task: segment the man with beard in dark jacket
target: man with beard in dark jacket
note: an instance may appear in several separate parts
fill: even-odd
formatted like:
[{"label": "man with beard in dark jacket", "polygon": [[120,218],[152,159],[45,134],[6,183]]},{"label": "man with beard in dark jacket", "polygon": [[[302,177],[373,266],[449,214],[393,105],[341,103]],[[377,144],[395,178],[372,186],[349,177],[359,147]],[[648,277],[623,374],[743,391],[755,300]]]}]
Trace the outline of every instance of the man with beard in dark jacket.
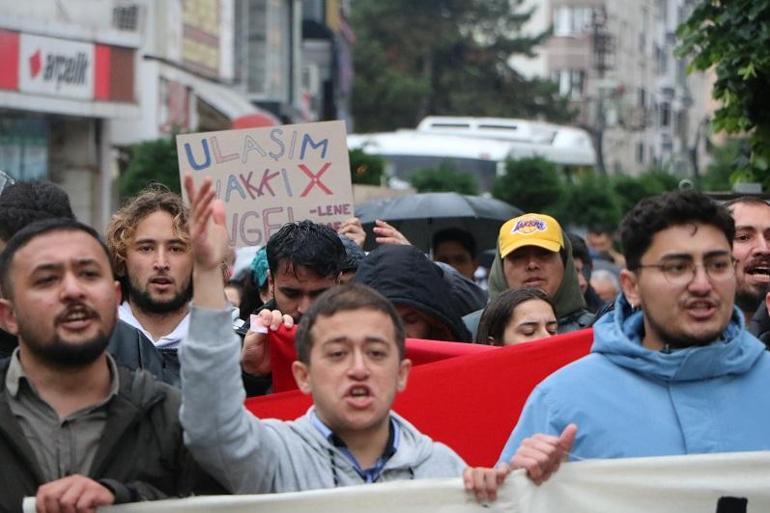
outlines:
[{"label": "man with beard in dark jacket", "polygon": [[120,285],[115,281],[107,249],[92,228],[70,219],[50,219],[31,224],[11,238],[0,257],[0,282],[6,297],[0,300],[0,319],[19,340],[19,346],[0,369],[0,480],[3,484],[0,511],[20,511],[23,497],[34,495],[42,511],[92,511],[99,506],[178,496],[207,489],[219,493],[222,489],[198,470],[184,447],[178,416],[180,398],[177,390],[154,380],[148,373],[121,368],[105,350],[117,319]]},{"label": "man with beard in dark jacket", "polygon": [[463,324],[453,300],[450,288],[443,276],[443,272],[418,249],[410,245],[383,245],[373,251],[362,261],[354,278],[355,282],[363,283],[373,288],[392,302],[396,307],[405,325],[407,337],[427,339],[465,342],[470,341],[470,334]]},{"label": "man with beard in dark jacket", "polygon": [[[68,196],[61,188],[48,181],[16,182],[4,188],[0,197],[0,251],[13,235],[29,224],[43,219],[60,218],[74,219]],[[160,355],[149,340],[140,332],[124,322],[118,321],[110,339],[107,349],[120,365],[133,369],[143,368],[158,378],[173,385],[178,385],[178,375],[174,376],[166,372]],[[18,344],[17,337],[0,328],[0,359],[9,357]]]}]

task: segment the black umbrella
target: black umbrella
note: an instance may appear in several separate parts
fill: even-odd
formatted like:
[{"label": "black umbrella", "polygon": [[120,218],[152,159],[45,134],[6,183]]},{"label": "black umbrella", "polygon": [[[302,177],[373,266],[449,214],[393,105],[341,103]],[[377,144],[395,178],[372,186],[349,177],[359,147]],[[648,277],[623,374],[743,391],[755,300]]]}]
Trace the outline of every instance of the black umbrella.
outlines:
[{"label": "black umbrella", "polygon": [[450,192],[436,192],[407,195],[367,201],[356,206],[356,213],[367,232],[366,249],[373,249],[376,245],[372,231],[375,219],[380,219],[388,222],[400,231],[416,246],[426,251],[430,250],[431,240],[434,233],[443,229],[453,227],[464,229],[475,237],[478,249],[482,250],[495,247],[500,226],[504,222],[522,213],[519,209],[497,199],[466,195]]}]

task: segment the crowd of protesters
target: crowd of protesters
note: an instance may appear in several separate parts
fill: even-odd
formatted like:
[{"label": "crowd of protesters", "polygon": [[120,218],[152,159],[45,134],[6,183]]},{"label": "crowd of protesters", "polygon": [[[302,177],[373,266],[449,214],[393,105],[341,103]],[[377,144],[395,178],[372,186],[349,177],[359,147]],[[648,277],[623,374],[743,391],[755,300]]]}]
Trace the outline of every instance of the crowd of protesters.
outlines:
[{"label": "crowd of protesters", "polygon": [[[472,235],[455,228],[436,233],[428,257],[387,222],[378,221],[373,230],[377,249],[364,253],[366,234],[358,219],[347,220],[338,231],[309,220],[287,224],[274,234],[240,275],[231,274],[235,253],[228,243],[223,206],[208,180],[196,185],[189,176],[184,183],[189,203],[161,186],[148,187],[114,214],[104,236],[75,219],[66,194],[48,182],[15,183],[0,193],[0,424],[0,511],[20,511],[23,497],[35,495],[39,512],[92,511],[98,506],[192,495],[298,491],[397,480],[463,476],[464,487],[480,501],[492,500],[509,471],[523,468],[536,484],[547,480],[564,460],[770,450],[770,358],[762,341],[770,340],[770,206],[759,198],[740,198],[722,206],[696,191],[673,192],[640,201],[626,216],[618,230],[622,254],[615,246],[612,227],[591,227],[583,240],[546,214],[526,213],[502,223],[486,289],[475,282],[479,255]],[[395,396],[406,387],[412,364],[405,356],[406,338],[503,346],[520,344],[593,327],[592,353],[552,374],[533,390],[495,468],[469,467],[451,447],[432,440],[391,409]],[[312,397],[313,407],[293,422],[259,419],[243,407],[245,397],[271,393],[270,331],[295,327],[296,360],[290,368],[300,391]]]}]

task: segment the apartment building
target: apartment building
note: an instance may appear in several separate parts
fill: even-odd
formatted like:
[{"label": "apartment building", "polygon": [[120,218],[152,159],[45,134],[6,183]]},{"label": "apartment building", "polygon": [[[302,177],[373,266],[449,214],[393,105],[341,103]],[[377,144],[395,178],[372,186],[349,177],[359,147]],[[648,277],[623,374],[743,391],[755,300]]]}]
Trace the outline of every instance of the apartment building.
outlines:
[{"label": "apartment building", "polygon": [[552,34],[534,59],[514,57],[510,64],[525,75],[551,78],[579,112],[576,123],[591,130],[601,151],[605,172],[635,174],[654,167],[664,167],[683,177],[692,176],[694,161],[702,168],[706,160],[704,134],[713,105],[710,98],[712,79],[703,73],[687,75],[685,62],[675,57],[676,29],[692,8],[693,0],[531,0],[528,6],[535,11],[526,30],[535,33],[552,28]]}]

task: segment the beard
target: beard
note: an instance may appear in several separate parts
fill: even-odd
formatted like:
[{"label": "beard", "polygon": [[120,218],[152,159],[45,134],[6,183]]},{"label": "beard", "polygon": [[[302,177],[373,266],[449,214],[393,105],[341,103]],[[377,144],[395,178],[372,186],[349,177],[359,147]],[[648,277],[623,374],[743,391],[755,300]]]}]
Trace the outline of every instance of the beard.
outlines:
[{"label": "beard", "polygon": [[754,286],[744,285],[744,287],[740,288],[736,291],[735,302],[736,306],[742,311],[751,315],[756,312],[760,305],[764,303],[768,289],[768,285],[760,285]]},{"label": "beard", "polygon": [[167,300],[157,300],[151,296],[147,289],[142,289],[135,284],[131,279],[126,279],[128,300],[139,309],[146,312],[156,314],[164,314],[178,311],[187,305],[191,300],[193,293],[192,280],[190,279],[185,287],[174,296]]},{"label": "beard", "polygon": [[46,341],[42,341],[26,330],[19,329],[19,336],[23,344],[40,360],[52,366],[62,368],[79,368],[92,363],[103,354],[109,342],[114,328],[114,323],[108,334],[101,330],[97,335],[90,339],[76,343],[66,341],[57,335]]}]

